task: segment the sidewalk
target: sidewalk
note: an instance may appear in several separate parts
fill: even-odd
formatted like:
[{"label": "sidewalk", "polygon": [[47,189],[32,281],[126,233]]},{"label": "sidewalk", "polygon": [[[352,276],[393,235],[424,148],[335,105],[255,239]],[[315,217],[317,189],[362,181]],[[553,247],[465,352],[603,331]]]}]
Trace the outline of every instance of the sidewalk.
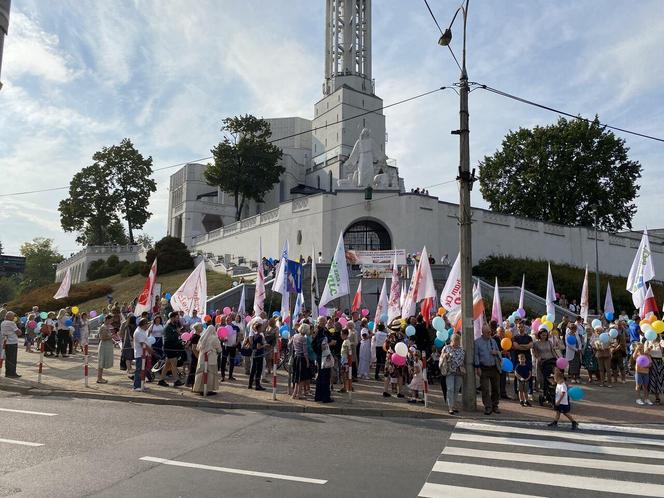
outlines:
[{"label": "sidewalk", "polygon": [[[132,382],[124,371],[119,370],[119,350],[115,350],[114,367],[103,372],[109,384],[96,384],[96,345],[90,345],[89,388],[84,387],[83,372],[83,354],[76,354],[66,358],[45,358],[41,384],[37,384],[37,369],[39,354],[19,350],[17,372],[22,375],[21,379],[0,378],[0,390],[17,392],[28,395],[51,395],[133,402],[159,405],[163,404],[223,409],[271,410],[288,412],[337,414],[366,416],[456,419],[447,414],[439,384],[430,385],[429,407],[425,408],[422,404],[408,404],[405,399],[382,397],[382,382],[364,380],[355,383],[351,402],[346,394],[332,393],[336,403],[326,404],[315,403],[311,400],[292,400],[287,393],[287,373],[283,370],[278,373],[277,401],[272,400],[271,384],[267,383],[263,392],[247,389],[248,380],[243,367],[236,367],[234,375],[238,380],[222,383],[216,396],[204,398],[187,388],[159,387],[156,382],[148,384],[150,389],[148,393],[132,392]],[[636,406],[633,380],[629,378],[626,385],[618,384],[611,389],[600,387],[596,384],[582,385],[586,395],[583,401],[573,403],[573,413],[582,422],[621,424],[633,425],[664,422],[664,406]],[[483,416],[481,400],[478,396],[478,412],[460,414],[464,418],[546,421],[552,417],[551,409],[539,407],[535,402],[532,408],[523,408],[517,402],[504,400],[500,403],[501,415]],[[508,394],[513,395],[512,386],[508,384]]]}]

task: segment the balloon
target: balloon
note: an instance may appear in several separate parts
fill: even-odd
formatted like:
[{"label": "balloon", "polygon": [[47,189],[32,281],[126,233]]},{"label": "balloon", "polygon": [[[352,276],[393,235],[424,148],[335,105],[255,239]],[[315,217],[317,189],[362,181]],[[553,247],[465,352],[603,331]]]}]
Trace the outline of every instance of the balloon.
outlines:
[{"label": "balloon", "polygon": [[432,323],[433,327],[438,331],[441,331],[445,329],[445,324],[444,319],[438,316],[434,318],[433,317]]},{"label": "balloon", "polygon": [[372,331],[375,329],[375,325],[374,321],[369,321],[367,325],[369,330]]},{"label": "balloon", "polygon": [[501,341],[501,348],[505,351],[506,351],[510,350],[512,346],[512,342],[511,339],[507,338],[503,338]]},{"label": "balloon", "polygon": [[77,306],[73,306],[71,309],[72,313],[75,315],[77,315],[79,312],[79,308]]},{"label": "balloon", "polygon": [[204,314],[203,321],[207,323],[207,322],[211,322],[212,320],[211,316],[207,314],[205,316]]},{"label": "balloon", "polygon": [[20,318],[21,323],[25,324],[27,320],[27,317],[24,316]]},{"label": "balloon", "polygon": [[289,331],[289,329],[288,325],[282,325],[279,330],[281,334],[282,333],[285,331]]},{"label": "balloon", "polygon": [[339,310],[337,310],[335,313],[335,317],[339,318],[340,316],[341,318],[342,312]]},{"label": "balloon", "polygon": [[636,324],[635,323],[635,321],[630,319],[629,321],[628,319],[628,325]]},{"label": "balloon", "polygon": [[639,323],[640,327],[642,328],[647,325],[649,326],[650,324],[651,323],[647,320],[641,320]]},{"label": "balloon", "polygon": [[565,370],[568,367],[569,363],[567,359],[562,357],[556,360],[556,367],[561,370]]},{"label": "balloon", "polygon": [[636,362],[637,366],[641,368],[647,368],[650,366],[651,362],[650,358],[646,355],[641,355],[637,357]]},{"label": "balloon", "polygon": [[614,313],[609,311],[605,312],[605,317],[608,322],[613,321],[614,317]]},{"label": "balloon", "polygon": [[553,328],[553,324],[552,322],[547,320],[540,325],[543,326],[545,328],[550,332]]},{"label": "balloon", "polygon": [[155,337],[150,336],[150,337],[147,338],[147,342],[150,346],[154,345],[156,341]]},{"label": "balloon", "polygon": [[515,323],[515,317],[512,315],[511,314],[508,318],[509,323],[512,325],[516,324]]},{"label": "balloon", "polygon": [[382,323],[387,323],[388,319],[388,315],[386,314],[382,314],[380,317],[380,321],[384,322]]},{"label": "balloon", "polygon": [[602,324],[601,320],[597,319],[594,319],[591,324],[593,328],[594,329],[595,329],[602,326]]},{"label": "balloon", "polygon": [[415,326],[414,328],[412,325],[408,325],[405,330],[407,336],[410,337],[416,334]]},{"label": "balloon", "polygon": [[447,330],[442,330],[444,331],[437,331],[435,336],[443,342],[446,342],[448,339],[450,334],[449,333]]},{"label": "balloon", "polygon": [[577,344],[577,338],[573,335],[568,335],[566,338],[566,342],[569,346],[573,346]]},{"label": "balloon", "polygon": [[434,341],[434,343],[435,347],[440,348],[442,348],[443,347],[445,343],[440,338],[436,337],[436,338]]},{"label": "balloon", "polygon": [[517,311],[517,313],[521,319],[525,318],[526,314],[525,309],[521,308],[520,307]]},{"label": "balloon", "polygon": [[513,332],[512,334],[511,330],[506,330],[504,334],[506,338],[507,338],[511,339],[513,336]]},{"label": "balloon", "polygon": [[368,316],[370,312],[369,309],[364,308],[364,309],[361,310],[361,316],[364,317]]},{"label": "balloon", "polygon": [[229,315],[232,311],[230,307],[227,306],[223,308],[223,314],[225,315]]},{"label": "balloon", "polygon": [[282,339],[287,340],[290,338],[290,334],[288,330],[281,332],[281,335]]},{"label": "balloon", "polygon": [[279,311],[275,311],[272,313],[272,317],[281,317],[281,313]]},{"label": "balloon", "polygon": [[608,333],[604,332],[602,333],[601,333],[599,337],[599,341],[604,344],[605,344],[609,343],[610,339],[610,337]]},{"label": "balloon", "polygon": [[618,335],[618,330],[616,329],[610,329],[609,334],[611,338],[616,338]]},{"label": "balloon", "polygon": [[402,366],[406,364],[406,358],[397,354],[393,354],[390,360],[394,365],[398,366]]},{"label": "balloon", "polygon": [[648,331],[653,330],[651,324],[647,323],[641,326],[642,333],[643,331],[644,333]]},{"label": "balloon", "polygon": [[97,312],[94,310],[90,311],[90,314],[89,314],[91,318],[95,318],[97,316]]},{"label": "balloon", "polygon": [[531,325],[533,330],[539,331],[539,330],[541,327],[541,321],[538,319],[537,319],[533,321]]},{"label": "balloon", "polygon": [[547,321],[552,322],[556,321],[555,320],[555,315],[552,313],[548,313],[546,316]]},{"label": "balloon", "polygon": [[37,325],[36,321],[32,320],[31,320],[27,322],[27,324],[28,328],[34,330],[37,326]]},{"label": "balloon", "polygon": [[48,313],[43,311],[40,313],[40,317],[42,320],[46,320],[48,317]]},{"label": "balloon", "polygon": [[73,320],[71,318],[69,318],[64,321],[65,326],[70,327],[73,325]]},{"label": "balloon", "polygon": [[400,342],[395,345],[394,349],[396,354],[400,356],[405,357],[408,355],[408,347],[402,342]]},{"label": "balloon", "polygon": [[658,334],[664,332],[664,321],[659,320],[655,320],[651,325],[653,330]]},{"label": "balloon", "polygon": [[341,317],[340,319],[339,317],[339,322],[342,327],[346,327],[348,325],[348,321],[345,317]]},{"label": "balloon", "polygon": [[165,298],[168,300],[170,300],[172,296],[170,292],[169,294],[168,292],[165,294]]},{"label": "balloon", "polygon": [[502,358],[502,371],[505,372],[512,372],[514,368],[512,361],[507,358]]},{"label": "balloon", "polygon": [[245,317],[245,322],[249,323],[253,318],[252,316],[248,315],[246,316]]},{"label": "balloon", "polygon": [[191,339],[192,334],[187,332],[184,332],[180,337],[181,340],[187,342]]},{"label": "balloon", "polygon": [[644,335],[645,339],[652,342],[653,341],[657,338],[657,333],[653,330],[648,330]]},{"label": "balloon", "polygon": [[541,317],[540,316],[540,320],[542,323],[547,321],[548,320],[548,316],[546,314]]},{"label": "balloon", "polygon": [[585,394],[582,388],[578,386],[573,386],[569,388],[568,393],[569,398],[574,401],[578,401],[582,399],[585,395]]},{"label": "balloon", "polygon": [[437,313],[438,316],[444,316],[446,312],[446,309],[443,307],[439,307]]},{"label": "balloon", "polygon": [[224,327],[222,327],[217,330],[217,334],[219,339],[222,340],[226,339],[228,336],[228,332],[226,328]]}]

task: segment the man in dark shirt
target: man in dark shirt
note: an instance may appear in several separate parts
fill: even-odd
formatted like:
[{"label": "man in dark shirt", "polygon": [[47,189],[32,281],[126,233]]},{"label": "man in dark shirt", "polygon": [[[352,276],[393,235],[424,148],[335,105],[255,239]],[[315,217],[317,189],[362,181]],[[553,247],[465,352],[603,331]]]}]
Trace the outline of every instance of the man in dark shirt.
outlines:
[{"label": "man in dark shirt", "polygon": [[415,341],[417,349],[421,352],[429,353],[430,343],[429,333],[427,327],[421,314],[418,314],[417,318],[411,318],[411,325],[414,325],[415,329]]},{"label": "man in dark shirt", "polygon": [[163,347],[165,355],[165,364],[161,371],[158,385],[168,387],[168,383],[165,380],[165,375],[170,371],[175,379],[173,387],[177,387],[185,384],[178,378],[177,367],[177,362],[184,350],[178,331],[179,329],[179,314],[174,311],[169,314],[169,319],[164,329]]},{"label": "man in dark shirt", "polygon": [[[517,324],[517,335],[513,336],[512,343],[511,358],[513,365],[518,365],[518,354],[524,354],[526,358],[526,363],[532,370],[532,356],[533,340],[530,334],[526,333],[525,325],[522,323]],[[533,393],[533,378],[531,377],[528,382],[528,393],[531,397]],[[517,383],[515,381],[514,388],[515,396],[518,395]]]}]

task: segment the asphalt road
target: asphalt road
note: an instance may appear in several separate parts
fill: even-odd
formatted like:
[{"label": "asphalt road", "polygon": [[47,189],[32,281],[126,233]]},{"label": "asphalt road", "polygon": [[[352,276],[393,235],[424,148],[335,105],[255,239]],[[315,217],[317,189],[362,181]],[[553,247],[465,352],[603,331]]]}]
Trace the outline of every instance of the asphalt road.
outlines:
[{"label": "asphalt road", "polygon": [[664,426],[623,427],[585,424],[580,432],[572,432],[566,424],[555,430],[538,423],[501,423],[486,419],[456,422],[401,418],[396,419],[199,409],[118,402],[44,397],[29,397],[0,393],[0,496],[58,497],[99,496],[220,497],[275,496],[279,498],[322,496],[500,498],[547,496],[555,497],[664,496]]}]

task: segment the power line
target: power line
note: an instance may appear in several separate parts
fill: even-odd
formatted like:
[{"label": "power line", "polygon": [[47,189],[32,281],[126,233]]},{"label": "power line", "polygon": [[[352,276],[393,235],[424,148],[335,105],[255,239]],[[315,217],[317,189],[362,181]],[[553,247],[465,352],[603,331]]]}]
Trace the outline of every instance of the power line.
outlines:
[{"label": "power line", "polygon": [[[490,87],[487,85],[475,82],[471,82],[470,85],[476,85],[476,87],[513,100],[562,115],[589,123],[593,123],[594,120],[567,112],[542,104]],[[664,142],[664,139],[619,127],[600,122],[597,123],[601,126],[610,129],[633,135],[660,142]]]},{"label": "power line", "polygon": [[[410,97],[406,98],[396,102],[386,105],[349,117],[304,131],[296,133],[268,141],[270,144],[313,132],[351,120],[360,118],[364,116],[418,99],[449,88],[444,86]],[[53,191],[68,189],[68,186],[58,187],[28,191],[7,193],[0,193],[0,197],[5,197],[23,195]],[[153,169],[153,172],[156,172],[183,166],[189,163],[193,163],[208,160],[213,158],[213,156],[206,157],[165,166]]]},{"label": "power line", "polygon": [[[441,35],[444,36],[444,33],[437,20],[427,0],[423,0],[431,16]],[[459,69],[462,70],[461,66],[459,62],[450,45],[448,43],[447,47],[451,55]],[[450,24],[450,28],[453,23],[458,13],[458,9]]]},{"label": "power line", "polygon": [[443,35],[443,31],[440,26],[428,2],[428,0],[424,0],[424,2],[434,22],[439,30],[441,35]]}]

